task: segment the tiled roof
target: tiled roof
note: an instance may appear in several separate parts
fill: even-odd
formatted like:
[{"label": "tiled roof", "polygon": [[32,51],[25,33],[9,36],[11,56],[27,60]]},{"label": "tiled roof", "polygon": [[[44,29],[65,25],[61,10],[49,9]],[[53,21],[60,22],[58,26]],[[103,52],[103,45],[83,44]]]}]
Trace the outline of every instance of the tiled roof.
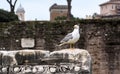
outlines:
[{"label": "tiled roof", "polygon": [[20,5],[17,10],[16,13],[22,12],[25,13],[25,11],[21,4]]},{"label": "tiled roof", "polygon": [[54,4],[50,7],[50,11],[52,9],[68,9],[68,6],[66,5],[57,5],[56,3]]},{"label": "tiled roof", "polygon": [[107,2],[106,2],[102,4],[99,5],[102,6],[108,4],[120,4],[120,1],[109,1]]}]

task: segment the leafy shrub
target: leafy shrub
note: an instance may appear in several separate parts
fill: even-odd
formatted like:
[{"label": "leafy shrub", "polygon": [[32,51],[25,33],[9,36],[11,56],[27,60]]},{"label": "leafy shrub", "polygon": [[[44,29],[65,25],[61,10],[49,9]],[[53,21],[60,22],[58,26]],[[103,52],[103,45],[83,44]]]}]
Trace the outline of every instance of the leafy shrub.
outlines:
[{"label": "leafy shrub", "polygon": [[0,9],[0,22],[7,22],[14,21],[18,21],[18,16],[13,13]]},{"label": "leafy shrub", "polygon": [[54,19],[57,21],[62,21],[67,20],[67,17],[65,16],[59,16]]}]

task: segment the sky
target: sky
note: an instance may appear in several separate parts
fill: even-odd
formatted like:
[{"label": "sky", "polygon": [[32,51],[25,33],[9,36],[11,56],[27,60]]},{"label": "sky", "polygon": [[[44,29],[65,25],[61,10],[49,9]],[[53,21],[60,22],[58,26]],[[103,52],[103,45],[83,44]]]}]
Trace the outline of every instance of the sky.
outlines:
[{"label": "sky", "polygon": [[[18,0],[16,5],[15,12],[20,5],[21,4],[23,8],[24,6],[25,12],[25,20],[36,20],[34,19],[41,20],[49,20],[50,18],[50,14],[49,10],[50,6],[51,6],[55,3],[57,3],[59,5],[67,5],[67,1],[65,0]],[[94,15],[92,14],[96,13],[100,14],[100,9],[99,5],[105,2],[110,1],[108,0],[72,0],[72,4],[71,2],[72,8],[71,13],[72,13],[74,17],[83,18],[87,17],[85,16],[88,15]],[[6,0],[0,0],[0,9],[3,9],[9,11],[10,7],[9,9],[9,5]]]}]

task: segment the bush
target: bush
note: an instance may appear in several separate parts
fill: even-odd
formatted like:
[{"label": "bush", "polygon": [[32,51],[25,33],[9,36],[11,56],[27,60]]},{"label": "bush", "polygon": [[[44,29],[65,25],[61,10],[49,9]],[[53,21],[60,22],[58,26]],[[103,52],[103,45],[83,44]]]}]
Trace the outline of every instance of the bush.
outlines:
[{"label": "bush", "polygon": [[67,17],[65,16],[59,16],[54,19],[57,21],[63,21],[67,20]]},{"label": "bush", "polygon": [[13,13],[0,9],[0,22],[7,22],[14,21],[18,21],[18,16]]}]

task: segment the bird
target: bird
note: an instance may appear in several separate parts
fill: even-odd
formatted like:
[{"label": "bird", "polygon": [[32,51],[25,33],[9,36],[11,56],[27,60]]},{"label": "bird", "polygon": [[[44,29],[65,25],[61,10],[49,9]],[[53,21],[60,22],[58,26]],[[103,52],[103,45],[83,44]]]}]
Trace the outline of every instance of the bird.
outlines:
[{"label": "bird", "polygon": [[74,30],[70,33],[67,34],[60,42],[59,46],[65,45],[66,44],[70,44],[70,50],[72,48],[73,49],[74,48],[74,44],[79,40],[80,36],[79,29],[79,25],[74,25]]}]

